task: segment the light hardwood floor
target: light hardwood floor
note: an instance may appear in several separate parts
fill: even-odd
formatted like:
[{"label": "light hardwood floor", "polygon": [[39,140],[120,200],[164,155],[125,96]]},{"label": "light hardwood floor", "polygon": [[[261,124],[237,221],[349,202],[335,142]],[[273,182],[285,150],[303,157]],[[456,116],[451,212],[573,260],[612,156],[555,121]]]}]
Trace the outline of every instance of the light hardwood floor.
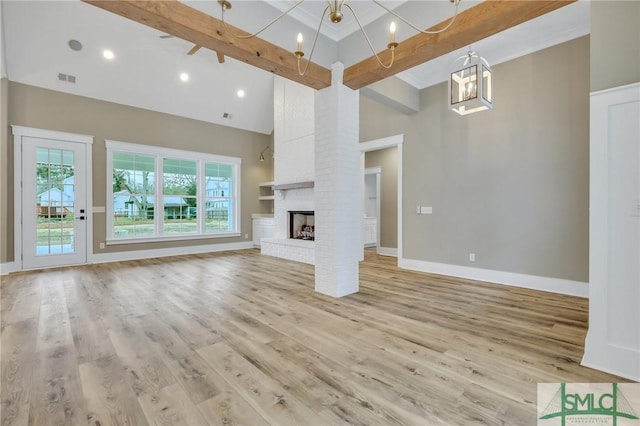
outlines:
[{"label": "light hardwood floor", "polygon": [[353,424],[366,425],[466,425],[471,424],[536,425],[536,383],[541,382],[608,382],[625,380],[579,366],[587,324],[588,300],[401,270],[395,267],[395,259],[368,252],[360,270],[360,293],[337,300],[313,292],[313,266],[262,256],[255,250],[115,263],[16,274],[1,278],[1,392],[3,425],[140,425],[149,424],[172,425],[242,424],[305,425]]}]

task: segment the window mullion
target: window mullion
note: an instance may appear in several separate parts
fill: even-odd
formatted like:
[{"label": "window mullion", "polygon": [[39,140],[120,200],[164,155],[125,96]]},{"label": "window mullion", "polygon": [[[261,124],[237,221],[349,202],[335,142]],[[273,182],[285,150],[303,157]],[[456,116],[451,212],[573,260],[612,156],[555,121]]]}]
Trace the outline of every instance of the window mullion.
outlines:
[{"label": "window mullion", "polygon": [[197,160],[197,177],[196,188],[197,210],[198,233],[202,235],[205,234],[205,217],[206,213],[205,204],[205,188],[206,184],[205,171],[205,162],[202,160]]},{"label": "window mullion", "polygon": [[155,198],[154,217],[155,235],[162,236],[164,233],[164,193],[163,189],[164,180],[163,159],[163,155],[156,155],[156,162],[155,185]]},{"label": "window mullion", "polygon": [[232,183],[233,187],[232,196],[233,196],[232,205],[234,209],[233,214],[234,219],[233,230],[236,232],[240,232],[241,229],[240,224],[240,210],[241,210],[239,194],[240,188],[240,178],[239,167],[237,166],[233,168],[232,179]]},{"label": "window mullion", "polygon": [[106,180],[107,184],[107,197],[106,208],[107,222],[106,220],[107,228],[107,238],[110,239],[114,237],[114,209],[113,202],[114,198],[113,191],[113,182],[114,178],[113,167],[113,159],[114,151],[111,149],[107,149],[107,162],[106,166],[107,178]]}]

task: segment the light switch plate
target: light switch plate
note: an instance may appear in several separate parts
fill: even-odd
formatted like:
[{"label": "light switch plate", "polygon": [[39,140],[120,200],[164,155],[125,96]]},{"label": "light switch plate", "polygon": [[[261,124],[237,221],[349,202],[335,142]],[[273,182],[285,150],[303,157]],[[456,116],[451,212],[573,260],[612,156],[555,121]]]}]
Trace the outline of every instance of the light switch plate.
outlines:
[{"label": "light switch plate", "polygon": [[433,209],[432,207],[428,207],[422,206],[420,209],[420,214],[431,214],[433,213]]}]

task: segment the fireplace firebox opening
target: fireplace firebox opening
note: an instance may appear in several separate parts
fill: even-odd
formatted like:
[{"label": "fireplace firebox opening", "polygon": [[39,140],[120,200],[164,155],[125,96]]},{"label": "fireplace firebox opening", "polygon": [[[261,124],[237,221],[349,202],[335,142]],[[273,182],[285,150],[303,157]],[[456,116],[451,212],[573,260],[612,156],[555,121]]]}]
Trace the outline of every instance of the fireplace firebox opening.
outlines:
[{"label": "fireplace firebox opening", "polygon": [[315,220],[313,211],[289,211],[289,238],[294,239],[314,241],[315,239]]}]

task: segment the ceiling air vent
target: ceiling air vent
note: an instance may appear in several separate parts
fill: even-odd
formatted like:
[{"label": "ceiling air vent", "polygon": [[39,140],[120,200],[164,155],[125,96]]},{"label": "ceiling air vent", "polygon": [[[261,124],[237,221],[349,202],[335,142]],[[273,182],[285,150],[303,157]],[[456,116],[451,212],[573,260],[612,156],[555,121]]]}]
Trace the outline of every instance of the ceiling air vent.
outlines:
[{"label": "ceiling air vent", "polygon": [[232,119],[233,115],[233,114],[226,112],[224,112],[222,116],[225,119],[230,119],[228,120]]},{"label": "ceiling air vent", "polygon": [[69,48],[73,50],[74,51],[78,51],[82,50],[82,43],[77,40],[74,39],[70,39],[68,43]]},{"label": "ceiling air vent", "polygon": [[67,82],[75,84],[76,82],[76,76],[64,74],[62,73],[58,73],[58,80]]}]

